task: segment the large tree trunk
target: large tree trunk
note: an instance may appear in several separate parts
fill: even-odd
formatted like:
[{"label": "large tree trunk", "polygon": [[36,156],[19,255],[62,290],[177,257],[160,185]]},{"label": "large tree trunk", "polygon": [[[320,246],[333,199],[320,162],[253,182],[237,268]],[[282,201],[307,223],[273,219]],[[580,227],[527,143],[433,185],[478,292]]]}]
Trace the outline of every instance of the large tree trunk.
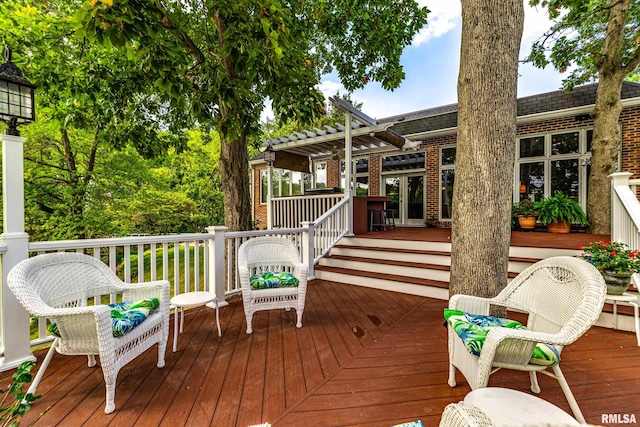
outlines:
[{"label": "large tree trunk", "polygon": [[492,297],[507,284],[513,173],[516,135],[518,58],[524,18],[523,2],[519,0],[462,0],[462,41],[458,87],[458,128],[452,223],[452,255],[450,295],[461,293]]},{"label": "large tree trunk", "polygon": [[239,231],[250,230],[251,214],[250,207],[248,162],[247,145],[246,137],[244,135],[232,141],[222,140],[219,162],[219,169],[224,195],[224,209],[225,225],[232,231]]},{"label": "large tree trunk", "polygon": [[597,90],[595,108],[593,112],[594,120],[594,130],[591,151],[592,155],[591,166],[588,188],[587,211],[590,224],[588,231],[597,234],[611,234],[611,218],[610,214],[611,204],[611,185],[608,176],[616,171],[621,142],[619,119],[622,108],[620,97],[623,80],[629,71],[628,67],[623,66],[620,50],[624,42],[624,27],[630,0],[624,0],[614,3],[610,9],[602,60],[598,66],[599,82]]}]

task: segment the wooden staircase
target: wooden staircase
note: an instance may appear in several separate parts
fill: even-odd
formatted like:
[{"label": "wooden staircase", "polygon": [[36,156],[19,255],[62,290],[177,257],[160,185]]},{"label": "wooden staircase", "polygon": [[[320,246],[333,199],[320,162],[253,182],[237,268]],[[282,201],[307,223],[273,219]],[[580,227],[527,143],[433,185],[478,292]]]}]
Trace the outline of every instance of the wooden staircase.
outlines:
[{"label": "wooden staircase", "polygon": [[[451,260],[450,256],[451,244],[447,242],[385,239],[384,233],[380,233],[380,238],[344,237],[315,267],[315,278],[342,283],[352,284],[448,300],[448,290]],[[510,250],[509,269],[509,277],[512,278],[531,264],[548,257],[563,255],[580,255],[580,250],[534,247],[512,246]]]}]

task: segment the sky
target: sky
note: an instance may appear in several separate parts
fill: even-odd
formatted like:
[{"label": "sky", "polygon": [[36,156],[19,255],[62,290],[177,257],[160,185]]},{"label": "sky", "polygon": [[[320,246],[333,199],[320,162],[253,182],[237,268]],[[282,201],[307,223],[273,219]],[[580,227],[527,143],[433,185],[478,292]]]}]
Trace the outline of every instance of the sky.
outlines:
[{"label": "sky", "polygon": [[[401,60],[406,76],[400,87],[393,91],[384,91],[377,82],[369,83],[365,88],[353,92],[352,100],[363,103],[362,111],[369,116],[376,119],[457,102],[457,80],[459,65],[461,30],[461,6],[459,0],[418,0],[421,6],[427,6],[431,12],[428,17],[428,24],[414,39],[413,43],[405,49]],[[550,67],[541,70],[527,64],[520,64],[518,90],[518,97],[559,90],[564,76]],[[532,8],[525,4],[525,21],[520,56],[521,60],[528,54],[531,44],[552,26],[543,9]],[[335,94],[339,90],[341,94],[346,92],[335,73],[323,77],[319,88],[327,97]]]}]

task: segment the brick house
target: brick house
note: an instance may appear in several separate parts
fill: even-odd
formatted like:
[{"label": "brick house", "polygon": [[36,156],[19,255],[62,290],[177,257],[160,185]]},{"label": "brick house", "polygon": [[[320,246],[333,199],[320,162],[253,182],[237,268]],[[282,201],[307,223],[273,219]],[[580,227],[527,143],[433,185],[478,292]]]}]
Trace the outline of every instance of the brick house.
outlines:
[{"label": "brick house", "polygon": [[[390,196],[392,201],[386,207],[392,210],[397,225],[412,226],[424,225],[426,219],[436,219],[439,226],[449,226],[451,218],[451,200],[455,169],[457,105],[453,104],[370,121],[354,121],[351,128],[354,187],[355,195]],[[516,152],[513,188],[514,202],[524,198],[538,199],[559,190],[577,201],[585,208],[593,121],[589,115],[594,108],[597,84],[579,86],[569,93],[556,91],[518,99]],[[345,128],[314,130],[269,141],[274,151],[288,153],[302,160],[302,167],[281,168],[277,158],[273,171],[273,200],[303,195],[339,192],[344,188],[344,154]],[[625,82],[621,90],[623,109],[620,119],[622,142],[619,170],[640,174],[640,84]],[[262,154],[251,160],[252,200],[252,214],[258,228],[265,228],[267,221],[266,203],[268,166]],[[412,143],[411,148],[402,150],[385,138],[385,133],[400,136]]]}]

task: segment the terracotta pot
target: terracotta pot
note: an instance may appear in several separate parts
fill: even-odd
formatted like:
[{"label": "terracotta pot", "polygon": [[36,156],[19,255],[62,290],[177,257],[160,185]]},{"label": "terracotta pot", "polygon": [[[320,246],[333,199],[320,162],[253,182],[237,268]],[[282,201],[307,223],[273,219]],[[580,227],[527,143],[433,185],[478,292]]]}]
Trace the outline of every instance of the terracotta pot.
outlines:
[{"label": "terracotta pot", "polygon": [[548,232],[553,233],[559,234],[563,234],[570,233],[570,223],[567,221],[564,221],[560,222],[552,223],[548,224]]},{"label": "terracotta pot", "polygon": [[607,294],[612,295],[621,295],[626,292],[630,285],[631,281],[631,273],[620,274],[608,271],[602,272],[607,288]]},{"label": "terracotta pot", "polygon": [[521,229],[524,230],[531,230],[535,229],[536,221],[536,217],[534,216],[519,216],[518,219],[519,224]]}]

